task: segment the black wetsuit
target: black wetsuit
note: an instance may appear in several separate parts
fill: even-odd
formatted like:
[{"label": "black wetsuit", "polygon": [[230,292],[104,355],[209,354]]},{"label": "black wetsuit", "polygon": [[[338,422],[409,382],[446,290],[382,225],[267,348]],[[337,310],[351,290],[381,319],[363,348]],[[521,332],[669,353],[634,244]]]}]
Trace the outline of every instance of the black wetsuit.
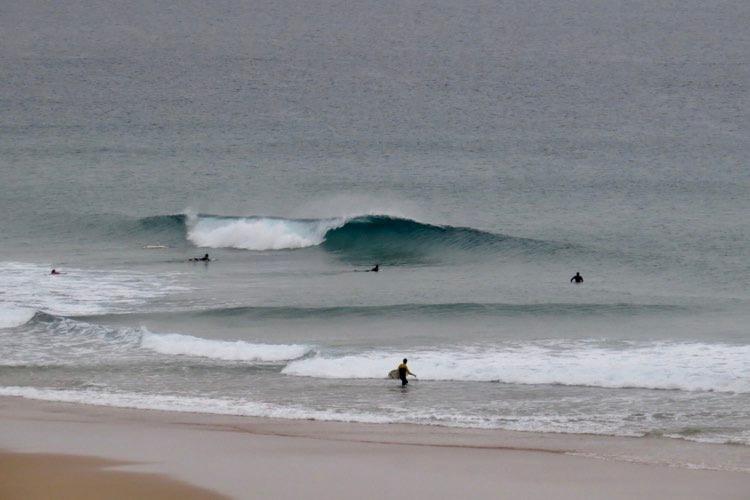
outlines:
[{"label": "black wetsuit", "polygon": [[408,385],[407,374],[411,374],[411,373],[406,364],[404,363],[403,363],[398,366],[398,370],[399,378],[402,382],[402,386]]},{"label": "black wetsuit", "polygon": [[404,368],[399,368],[399,377],[402,383],[402,386],[404,386],[408,384],[408,381],[406,377],[406,369]]}]

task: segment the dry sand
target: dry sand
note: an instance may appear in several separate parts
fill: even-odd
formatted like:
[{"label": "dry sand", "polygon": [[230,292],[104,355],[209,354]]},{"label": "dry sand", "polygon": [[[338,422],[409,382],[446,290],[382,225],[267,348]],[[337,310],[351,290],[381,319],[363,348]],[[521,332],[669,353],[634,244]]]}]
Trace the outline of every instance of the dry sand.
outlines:
[{"label": "dry sand", "polygon": [[0,457],[0,497],[31,500],[52,497],[38,485],[54,481],[57,498],[89,498],[76,492],[94,493],[90,498],[116,498],[116,491],[131,491],[126,498],[215,498],[219,495],[244,499],[379,499],[396,496],[411,499],[595,499],[750,499],[750,455],[746,447],[698,444],[662,438],[616,438],[452,429],[405,425],[373,425],[281,420],[108,408],[0,397],[0,448],[6,451]]}]

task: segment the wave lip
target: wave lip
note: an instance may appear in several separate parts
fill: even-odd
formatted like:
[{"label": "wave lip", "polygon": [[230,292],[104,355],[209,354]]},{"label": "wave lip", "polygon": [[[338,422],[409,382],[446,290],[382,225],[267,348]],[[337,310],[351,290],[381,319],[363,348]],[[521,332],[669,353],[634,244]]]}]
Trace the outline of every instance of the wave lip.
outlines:
[{"label": "wave lip", "polygon": [[219,360],[232,361],[267,362],[267,363],[282,362],[300,358],[311,352],[311,348],[303,345],[271,344],[259,344],[242,341],[225,341],[205,339],[183,334],[155,334],[144,330],[141,340],[141,347],[164,355],[180,355],[200,357]]}]

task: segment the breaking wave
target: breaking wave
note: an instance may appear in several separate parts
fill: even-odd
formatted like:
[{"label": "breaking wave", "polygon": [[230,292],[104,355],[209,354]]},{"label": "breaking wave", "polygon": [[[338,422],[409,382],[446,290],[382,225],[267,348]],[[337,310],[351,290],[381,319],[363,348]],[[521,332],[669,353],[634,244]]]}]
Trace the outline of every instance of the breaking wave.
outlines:
[{"label": "breaking wave", "polygon": [[222,361],[240,361],[258,363],[280,363],[301,358],[315,351],[311,346],[295,344],[273,344],[209,339],[175,333],[154,333],[143,327],[112,327],[39,312],[25,322],[24,331],[20,334],[9,331],[0,334],[5,350],[0,366],[58,366],[109,363],[158,355],[170,357],[184,356]]},{"label": "breaking wave", "polygon": [[143,228],[156,235],[182,235],[195,246],[207,248],[231,248],[256,251],[289,250],[317,247],[340,256],[355,255],[359,258],[370,260],[406,261],[443,251],[479,252],[484,251],[500,251],[520,253],[555,252],[568,247],[557,243],[516,237],[471,228],[428,224],[411,219],[384,215],[364,215],[352,217],[313,219],[297,219],[263,216],[223,216],[199,214],[149,217],[141,220]]}]

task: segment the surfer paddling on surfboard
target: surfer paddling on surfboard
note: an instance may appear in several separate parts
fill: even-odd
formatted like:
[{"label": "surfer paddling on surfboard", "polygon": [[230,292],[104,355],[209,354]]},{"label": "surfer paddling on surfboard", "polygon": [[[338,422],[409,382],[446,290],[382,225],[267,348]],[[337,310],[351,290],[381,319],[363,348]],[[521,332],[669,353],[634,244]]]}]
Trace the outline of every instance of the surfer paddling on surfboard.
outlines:
[{"label": "surfer paddling on surfboard", "polygon": [[354,270],[354,272],[379,272],[379,264],[376,264],[374,267],[368,270]]},{"label": "surfer paddling on surfboard", "polygon": [[209,254],[205,254],[204,257],[200,258],[194,258],[190,260],[198,262],[199,261],[208,262],[212,259],[209,258]]}]

